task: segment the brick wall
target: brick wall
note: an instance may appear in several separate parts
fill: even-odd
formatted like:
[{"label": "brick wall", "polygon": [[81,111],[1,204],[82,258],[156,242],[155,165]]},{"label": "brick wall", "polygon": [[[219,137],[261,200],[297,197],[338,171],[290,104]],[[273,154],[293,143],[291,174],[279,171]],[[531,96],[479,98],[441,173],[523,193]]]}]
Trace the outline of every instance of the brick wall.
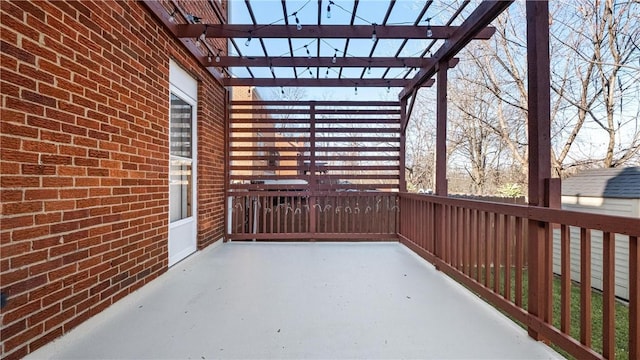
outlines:
[{"label": "brick wall", "polygon": [[[0,287],[9,300],[1,315],[1,349],[3,358],[19,358],[59,336],[166,271],[168,262],[168,165],[169,57],[173,58],[199,79],[198,134],[198,192],[199,196],[198,245],[204,247],[223,236],[224,121],[226,102],[225,90],[173,39],[141,3],[130,1],[64,1],[3,1],[1,5],[0,35],[1,39],[1,170]],[[192,7],[203,6],[203,3],[188,3]]]}]

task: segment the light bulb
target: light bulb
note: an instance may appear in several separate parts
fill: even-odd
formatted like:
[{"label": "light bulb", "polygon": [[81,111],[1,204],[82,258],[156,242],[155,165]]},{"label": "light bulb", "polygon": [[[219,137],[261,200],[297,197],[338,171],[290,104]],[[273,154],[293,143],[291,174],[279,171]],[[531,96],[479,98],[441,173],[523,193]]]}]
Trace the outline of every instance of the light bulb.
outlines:
[{"label": "light bulb", "polygon": [[206,39],[206,29],[200,36],[200,38],[199,36],[200,41],[205,41]]},{"label": "light bulb", "polygon": [[212,56],[210,55],[208,55],[207,59],[210,64],[212,61]]},{"label": "light bulb", "polygon": [[297,30],[300,31],[302,28],[302,26],[298,17],[296,13],[295,15],[295,19],[296,25]]},{"label": "light bulb", "polygon": [[328,5],[327,6],[327,18],[331,18],[331,8],[330,4]]},{"label": "light bulb", "polygon": [[367,74],[369,74],[370,76],[372,69],[371,71],[371,66],[369,66],[367,70]]},{"label": "light bulb", "polygon": [[334,52],[334,54],[331,61],[333,65],[334,64],[337,62],[337,50],[335,54]]},{"label": "light bulb", "polygon": [[196,44],[195,42],[196,47],[201,48],[202,45],[200,40],[198,39],[196,39]]},{"label": "light bulb", "polygon": [[372,34],[371,40],[375,42],[377,39],[377,35],[375,29],[374,30]]},{"label": "light bulb", "polygon": [[388,86],[386,91],[388,95],[389,92],[390,94],[390,86]]},{"label": "light bulb", "polygon": [[328,78],[329,73],[329,69],[328,67],[325,74],[325,78]]},{"label": "light bulb", "polygon": [[426,34],[428,38],[431,38],[433,36],[433,32],[430,26],[427,29],[427,30]]},{"label": "light bulb", "polygon": [[175,11],[169,16],[168,21],[171,23],[176,23],[175,12]]},{"label": "light bulb", "polygon": [[245,46],[249,46],[251,41],[251,36],[249,36],[245,42]]},{"label": "light bulb", "polygon": [[355,95],[358,95],[358,90],[357,86],[355,86],[354,91]]},{"label": "light bulb", "polygon": [[216,54],[215,60],[218,64],[221,60],[221,58],[219,54],[217,56]]}]

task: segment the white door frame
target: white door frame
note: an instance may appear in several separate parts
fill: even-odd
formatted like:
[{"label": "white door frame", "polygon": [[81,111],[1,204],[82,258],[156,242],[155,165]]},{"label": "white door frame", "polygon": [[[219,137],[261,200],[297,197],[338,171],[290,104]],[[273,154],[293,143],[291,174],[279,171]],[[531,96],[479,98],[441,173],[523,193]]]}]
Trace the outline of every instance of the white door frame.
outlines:
[{"label": "white door frame", "polygon": [[[178,97],[187,103],[192,106],[192,126],[191,149],[192,153],[191,160],[191,180],[192,184],[191,193],[191,216],[171,222],[171,208],[172,204],[171,195],[171,184],[169,187],[169,215],[168,258],[168,265],[171,266],[183,259],[197,250],[197,140],[197,81],[175,62],[170,59],[169,76],[169,102],[172,94]],[[179,159],[181,158],[169,154],[171,159]],[[171,140],[171,130],[169,126],[169,143]]]}]

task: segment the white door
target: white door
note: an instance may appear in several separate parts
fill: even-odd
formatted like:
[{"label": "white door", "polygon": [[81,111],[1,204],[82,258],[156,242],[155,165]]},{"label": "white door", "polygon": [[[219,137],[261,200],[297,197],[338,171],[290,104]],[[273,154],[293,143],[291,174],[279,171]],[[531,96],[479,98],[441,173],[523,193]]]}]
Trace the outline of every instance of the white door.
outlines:
[{"label": "white door", "polygon": [[172,61],[170,65],[170,141],[169,198],[169,267],[196,251],[197,237],[197,204],[196,187],[195,183],[197,178],[196,125],[197,93],[197,82]]}]

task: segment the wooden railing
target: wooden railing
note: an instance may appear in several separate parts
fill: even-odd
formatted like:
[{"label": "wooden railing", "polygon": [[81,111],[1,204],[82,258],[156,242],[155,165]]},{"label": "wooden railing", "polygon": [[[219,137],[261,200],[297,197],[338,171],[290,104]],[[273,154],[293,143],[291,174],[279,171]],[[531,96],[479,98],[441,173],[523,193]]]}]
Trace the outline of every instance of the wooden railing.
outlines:
[{"label": "wooden railing", "polygon": [[[400,212],[399,233],[400,241],[450,276],[454,278],[525,326],[533,337],[549,341],[576,358],[587,359],[640,358],[640,321],[639,312],[640,292],[639,248],[640,223],[638,219],[591,214],[554,209],[517,205],[504,204],[404,193],[399,195]],[[628,319],[615,317],[615,242],[628,241],[628,284],[629,290]],[[592,248],[595,233],[602,233],[602,260],[602,314],[592,306],[591,276],[593,259]],[[627,322],[618,335],[628,334],[628,339],[620,352],[628,351],[628,356],[615,353],[616,325],[621,326],[620,322]],[[554,273],[553,254],[554,238],[559,248],[560,270]],[[595,316],[602,316],[602,329],[594,329],[591,324]],[[543,232],[542,241],[529,241],[532,231]],[[572,303],[571,291],[579,287],[579,304]],[[572,254],[572,232],[577,236],[578,254]],[[571,270],[579,272],[579,282],[571,282]],[[578,257],[579,269],[572,269],[570,259]],[[571,329],[572,319],[579,324],[579,329]],[[571,312],[572,306],[580,308],[577,314]]]},{"label": "wooden railing", "polygon": [[228,238],[232,240],[245,240],[249,239],[264,240],[343,240],[347,241],[360,240],[397,240],[397,222],[399,210],[397,203],[397,193],[381,192],[338,191],[329,193],[314,193],[290,191],[256,191],[243,194],[237,192],[229,197],[229,210]]}]

